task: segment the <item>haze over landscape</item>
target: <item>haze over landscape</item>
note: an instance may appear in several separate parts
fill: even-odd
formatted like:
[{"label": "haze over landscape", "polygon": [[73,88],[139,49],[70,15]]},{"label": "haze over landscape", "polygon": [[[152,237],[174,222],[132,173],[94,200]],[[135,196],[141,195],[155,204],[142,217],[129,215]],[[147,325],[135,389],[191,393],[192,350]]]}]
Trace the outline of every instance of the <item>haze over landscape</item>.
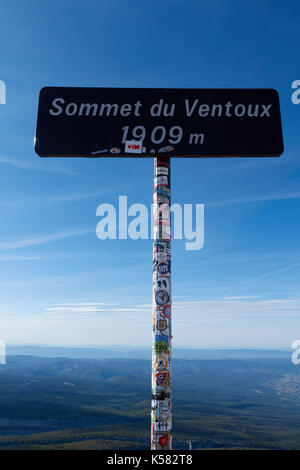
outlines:
[{"label": "haze over landscape", "polygon": [[144,204],[150,210],[153,192],[153,160],[149,158],[38,158],[33,149],[40,89],[46,86],[162,88],[274,88],[279,92],[285,151],[280,158],[173,158],[171,164],[171,203],[204,205],[204,247],[200,250],[186,251],[185,240],[172,240],[172,312],[174,449],[300,449],[300,366],[292,362],[292,342],[300,338],[300,259],[299,250],[300,228],[300,150],[299,135],[300,103],[292,102],[292,83],[299,78],[299,2],[216,0],[85,0],[3,1],[1,6],[0,55],[0,80],[6,84],[6,103],[0,106],[0,343],[6,345],[6,364],[0,364],[0,449],[141,449],[150,448],[151,356],[152,330],[152,239],[99,239],[96,235],[98,205],[105,203],[113,205],[118,216],[120,195],[128,197],[128,204]]}]

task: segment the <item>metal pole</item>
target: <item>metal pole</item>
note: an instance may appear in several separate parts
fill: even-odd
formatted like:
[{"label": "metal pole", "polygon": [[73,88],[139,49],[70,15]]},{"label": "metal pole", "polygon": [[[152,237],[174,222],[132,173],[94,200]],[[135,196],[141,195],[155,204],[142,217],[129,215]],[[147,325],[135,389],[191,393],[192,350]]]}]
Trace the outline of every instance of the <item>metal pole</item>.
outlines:
[{"label": "metal pole", "polygon": [[170,158],[162,157],[155,157],[154,162],[154,183],[153,206],[153,311],[152,318],[153,330],[152,353],[152,395],[151,418],[151,450],[158,450],[163,449],[168,450],[172,449],[172,437],[171,433],[172,423],[171,380],[171,300],[171,258],[170,189]]}]

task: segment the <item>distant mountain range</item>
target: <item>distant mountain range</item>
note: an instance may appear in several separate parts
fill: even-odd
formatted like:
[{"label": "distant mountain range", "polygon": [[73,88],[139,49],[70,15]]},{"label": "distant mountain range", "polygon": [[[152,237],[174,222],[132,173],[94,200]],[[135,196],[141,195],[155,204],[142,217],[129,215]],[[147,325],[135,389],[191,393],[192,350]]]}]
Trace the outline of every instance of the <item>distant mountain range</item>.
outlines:
[{"label": "distant mountain range", "polygon": [[[96,347],[62,347],[35,345],[11,345],[7,344],[7,355],[25,355],[41,357],[61,357],[77,359],[105,359],[110,358],[137,359],[151,359],[151,348],[139,348],[119,346],[105,347],[98,348]],[[203,349],[179,349],[173,348],[173,357],[183,359],[209,359],[213,360],[224,359],[242,359],[265,358],[287,358],[291,357],[291,351],[273,350],[239,349],[228,350],[222,349],[217,350]]]}]

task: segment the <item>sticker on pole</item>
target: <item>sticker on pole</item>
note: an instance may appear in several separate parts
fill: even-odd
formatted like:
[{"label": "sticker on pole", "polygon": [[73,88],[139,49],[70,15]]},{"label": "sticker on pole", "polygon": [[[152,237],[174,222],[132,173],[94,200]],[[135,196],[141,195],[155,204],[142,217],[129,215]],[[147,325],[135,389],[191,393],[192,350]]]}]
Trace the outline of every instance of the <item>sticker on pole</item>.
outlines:
[{"label": "sticker on pole", "polygon": [[265,157],[280,156],[283,151],[283,144],[279,98],[278,93],[272,89],[185,89],[123,88],[45,87],[40,91],[35,144],[35,150],[40,157],[88,157],[92,158],[115,157],[130,157],[141,158],[161,155],[167,157]]},{"label": "sticker on pole", "polygon": [[132,141],[126,141],[125,146],[125,153],[131,153],[140,154],[142,151],[142,142],[140,141],[130,140]]}]

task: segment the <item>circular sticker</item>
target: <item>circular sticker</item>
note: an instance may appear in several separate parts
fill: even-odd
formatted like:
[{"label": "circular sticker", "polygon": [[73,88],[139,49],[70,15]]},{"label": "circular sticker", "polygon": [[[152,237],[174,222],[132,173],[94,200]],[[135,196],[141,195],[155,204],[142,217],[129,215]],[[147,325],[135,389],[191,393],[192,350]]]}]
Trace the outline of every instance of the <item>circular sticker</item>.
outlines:
[{"label": "circular sticker", "polygon": [[164,436],[159,437],[159,441],[158,439],[159,444],[161,447],[165,447],[168,443],[168,436],[162,435]]},{"label": "circular sticker", "polygon": [[166,276],[170,274],[170,260],[166,261],[163,261],[159,263],[158,264],[156,268],[156,269],[161,276]]},{"label": "circular sticker", "polygon": [[157,292],[156,290],[155,299],[157,304],[162,306],[167,304],[169,301],[169,295],[167,291],[163,290],[158,290]]},{"label": "circular sticker", "polygon": [[168,358],[160,355],[155,358],[154,363],[153,365],[155,370],[160,371],[166,370],[168,367]]},{"label": "circular sticker", "polygon": [[118,154],[122,151],[118,148],[116,147],[114,147],[110,149],[110,153],[113,154]]},{"label": "circular sticker", "polygon": [[165,305],[163,309],[163,315],[168,319],[170,319],[171,315],[171,305]]}]

